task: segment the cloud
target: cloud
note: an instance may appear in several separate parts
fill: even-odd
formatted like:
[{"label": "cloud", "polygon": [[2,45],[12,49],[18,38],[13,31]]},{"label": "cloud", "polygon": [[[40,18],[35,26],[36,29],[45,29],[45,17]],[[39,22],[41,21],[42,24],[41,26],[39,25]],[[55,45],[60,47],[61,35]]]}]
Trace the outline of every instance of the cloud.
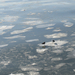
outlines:
[{"label": "cloud", "polygon": [[17,35],[16,36],[6,37],[3,38],[6,39],[10,39],[21,38],[25,38],[25,36]]},{"label": "cloud", "polygon": [[26,32],[34,28],[32,27],[28,27],[28,28],[21,30],[16,30],[10,33],[13,34],[18,34]]},{"label": "cloud", "polygon": [[26,73],[28,73],[28,75],[40,75],[39,72],[31,71]]},{"label": "cloud", "polygon": [[4,30],[11,29],[15,26],[13,25],[9,26],[5,25],[6,26],[0,26],[0,35],[2,35],[6,33],[7,32],[2,31]]},{"label": "cloud", "polygon": [[36,52],[41,53],[43,53],[49,49],[46,48],[44,49],[36,49]]},{"label": "cloud", "polygon": [[39,25],[35,27],[37,28],[44,28],[50,26],[54,26],[56,24],[50,24],[46,25]]},{"label": "cloud", "polygon": [[62,50],[54,50],[51,52],[59,54],[63,52]]},{"label": "cloud", "polygon": [[6,33],[7,32],[3,32],[1,29],[0,31],[0,35],[2,35]]},{"label": "cloud", "polygon": [[55,34],[48,35],[44,35],[44,37],[49,38],[57,38],[66,37],[68,35],[65,33],[53,33]]},{"label": "cloud", "polygon": [[53,27],[49,27],[47,28],[46,29],[46,30],[53,29]]},{"label": "cloud", "polygon": [[20,17],[18,16],[10,16],[9,15],[5,16],[2,20],[2,22],[13,22],[18,21],[16,20]]},{"label": "cloud", "polygon": [[5,45],[0,45],[0,47],[4,47],[9,45],[7,44],[3,44]]},{"label": "cloud", "polygon": [[33,55],[35,56],[30,56],[29,54],[28,58],[31,59],[37,58],[37,56]]},{"label": "cloud", "polygon": [[65,23],[69,20],[63,20],[61,22]]},{"label": "cloud", "polygon": [[75,18],[72,19],[75,20]]},{"label": "cloud", "polygon": [[73,48],[69,48],[64,51],[73,51],[75,49]]},{"label": "cloud", "polygon": [[29,15],[35,15],[37,13],[29,13],[31,14],[26,14]]},{"label": "cloud", "polygon": [[40,71],[42,69],[40,67],[34,66],[35,67],[31,66],[20,66],[21,70],[24,71]]},{"label": "cloud", "polygon": [[25,75],[22,73],[18,73],[14,74],[12,73],[8,75]]},{"label": "cloud", "polygon": [[51,61],[58,61],[63,59],[59,57],[58,57],[56,58],[52,58]]},{"label": "cloud", "polygon": [[42,24],[44,22],[40,20],[36,21],[29,21],[23,22],[24,24],[29,25],[35,25]]},{"label": "cloud", "polygon": [[67,27],[72,27],[73,25],[73,23],[69,22],[65,22],[64,26]]},{"label": "cloud", "polygon": [[68,5],[72,3],[64,2],[51,2],[49,3],[45,3],[41,4],[44,6],[49,5],[65,5],[63,4]]},{"label": "cloud", "polygon": [[69,52],[67,56],[69,58],[75,58],[75,50],[74,50],[70,52]]},{"label": "cloud", "polygon": [[0,30],[4,30],[11,29],[15,26],[13,25],[9,25],[11,26],[3,25],[5,26],[0,26]]},{"label": "cloud", "polygon": [[53,30],[53,32],[57,32],[62,31],[60,29],[57,29]]},{"label": "cloud", "polygon": [[33,39],[29,40],[26,40],[26,42],[30,42],[39,41],[39,39]]},{"label": "cloud", "polygon": [[75,36],[75,31],[72,35],[71,33],[71,36]]},{"label": "cloud", "polygon": [[58,69],[65,65],[65,63],[61,63],[57,65],[56,64],[55,69]]},{"label": "cloud", "polygon": [[36,20],[40,18],[26,18],[24,19],[31,20]]},{"label": "cloud", "polygon": [[[43,45],[44,44],[37,44],[40,46],[53,46],[58,47],[56,46],[61,47],[63,45],[68,43],[68,41],[64,40],[55,40],[55,42],[49,41],[51,42],[47,42]],[[62,51],[57,50],[60,52]]]},{"label": "cloud", "polygon": [[10,61],[1,61],[0,64],[7,65],[12,62]]}]

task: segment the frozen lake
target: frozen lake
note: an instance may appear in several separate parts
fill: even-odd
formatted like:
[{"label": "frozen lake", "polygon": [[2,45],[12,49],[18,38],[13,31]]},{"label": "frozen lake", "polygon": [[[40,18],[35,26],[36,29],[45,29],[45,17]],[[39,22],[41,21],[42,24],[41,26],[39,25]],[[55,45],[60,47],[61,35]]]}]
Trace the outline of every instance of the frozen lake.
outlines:
[{"label": "frozen lake", "polygon": [[[0,75],[75,75],[75,0],[36,0],[0,0]],[[45,44],[41,44],[44,42],[45,42]],[[55,40],[55,42],[52,41]]]}]

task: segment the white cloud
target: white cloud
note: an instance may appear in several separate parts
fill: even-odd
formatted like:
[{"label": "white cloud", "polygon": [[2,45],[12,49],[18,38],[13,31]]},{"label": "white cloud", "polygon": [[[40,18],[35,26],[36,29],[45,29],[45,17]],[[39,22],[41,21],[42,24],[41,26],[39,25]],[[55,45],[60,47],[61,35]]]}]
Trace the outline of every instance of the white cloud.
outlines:
[{"label": "white cloud", "polygon": [[69,58],[75,58],[75,50],[74,50],[70,52],[69,52],[67,56]]},{"label": "white cloud", "polygon": [[63,52],[62,50],[54,50],[51,52],[59,54]]},{"label": "white cloud", "polygon": [[6,39],[10,39],[21,38],[25,38],[25,36],[17,35],[16,36],[6,37],[3,38]]},{"label": "white cloud", "polygon": [[54,26],[56,24],[49,24],[47,25],[37,25],[36,28],[44,28],[50,26]]},{"label": "white cloud", "polygon": [[65,33],[53,33],[55,34],[48,35],[44,35],[44,37],[49,38],[57,38],[66,37],[68,35]]},{"label": "white cloud", "polygon": [[36,49],[36,52],[41,53],[43,53],[49,49],[46,48],[44,49]]},{"label": "white cloud", "polygon": [[11,26],[3,25],[5,26],[0,26],[0,30],[4,30],[11,29],[15,26],[13,25],[9,25]]},{"label": "white cloud", "polygon": [[37,13],[29,13],[31,14],[26,14],[29,15],[35,15]]},{"label": "white cloud", "polygon": [[13,25],[9,25],[11,26],[3,25],[5,26],[0,26],[0,35],[2,35],[6,33],[7,32],[2,31],[4,30],[11,29],[15,26]]},{"label": "white cloud", "polygon": [[20,17],[18,16],[10,16],[9,15],[5,16],[2,20],[2,22],[13,22],[18,21],[16,20]]},{"label": "white cloud", "polygon": [[[54,46],[58,48],[60,47],[61,49],[61,46],[68,43],[68,41],[64,40],[55,40],[55,42],[49,41],[51,42],[47,42],[44,44],[37,44],[40,46]],[[62,51],[57,50],[60,52]],[[40,48],[39,50],[41,51]],[[57,52],[56,50],[55,52]]]},{"label": "white cloud", "polygon": [[29,21],[23,22],[24,24],[29,25],[35,25],[42,24],[44,22],[40,20],[36,21]]},{"label": "white cloud", "polygon": [[12,73],[8,75],[25,75],[22,73],[18,73],[14,74]]},{"label": "white cloud", "polygon": [[30,42],[39,41],[39,39],[33,39],[29,40],[26,40],[26,42]]},{"label": "white cloud", "polygon": [[75,49],[73,48],[69,48],[64,51],[73,51]]},{"label": "white cloud", "polygon": [[67,22],[63,25],[66,27],[72,27],[73,25],[73,23],[69,22]]},{"label": "white cloud", "polygon": [[0,31],[0,35],[2,35],[6,33],[7,32],[3,32],[1,29]]},{"label": "white cloud", "polygon": [[7,65],[12,62],[10,61],[1,61],[0,64]]},{"label": "white cloud", "polygon": [[35,56],[30,56],[29,54],[28,58],[31,59],[37,58],[37,56],[33,55]]},{"label": "white cloud", "polygon": [[57,32],[62,31],[60,29],[57,29],[53,30],[53,32]]},{"label": "white cloud", "polygon": [[63,59],[59,57],[58,57],[56,58],[52,58],[51,61],[58,61]]},{"label": "white cloud", "polygon": [[61,22],[65,23],[69,20],[63,20]]},{"label": "white cloud", "polygon": [[72,35],[71,33],[71,36],[75,36],[75,31]]},{"label": "white cloud", "polygon": [[10,33],[13,34],[18,34],[26,32],[34,28],[32,27],[28,27],[28,28],[21,30],[16,30]]},{"label": "white cloud", "polygon": [[46,30],[53,29],[53,27],[49,27],[47,28],[46,29]]},{"label": "white cloud", "polygon": [[61,63],[57,65],[56,64],[55,69],[58,69],[65,65],[65,63]]},{"label": "white cloud", "polygon": [[75,18],[72,19],[75,20]]},{"label": "white cloud", "polygon": [[26,18],[24,19],[31,20],[36,20],[40,18]]},{"label": "white cloud", "polygon": [[4,47],[9,45],[7,44],[3,44],[5,45],[0,45],[0,47]]},{"label": "white cloud", "polygon": [[26,73],[28,73],[28,75],[40,75],[39,72],[31,71]]},{"label": "white cloud", "polygon": [[21,70],[24,71],[40,71],[42,69],[40,67],[34,66],[35,67],[31,66],[20,66]]}]

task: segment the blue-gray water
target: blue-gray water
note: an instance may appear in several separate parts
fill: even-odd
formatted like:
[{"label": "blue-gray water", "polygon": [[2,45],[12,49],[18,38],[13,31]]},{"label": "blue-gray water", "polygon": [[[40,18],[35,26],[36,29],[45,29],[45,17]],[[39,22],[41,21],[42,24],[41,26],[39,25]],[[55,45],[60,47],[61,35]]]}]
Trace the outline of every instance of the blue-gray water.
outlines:
[{"label": "blue-gray water", "polygon": [[[0,75],[75,75],[75,0],[36,0],[0,0]],[[41,44],[44,42],[45,42],[45,44]],[[54,40],[55,40],[55,42],[51,41]]]}]

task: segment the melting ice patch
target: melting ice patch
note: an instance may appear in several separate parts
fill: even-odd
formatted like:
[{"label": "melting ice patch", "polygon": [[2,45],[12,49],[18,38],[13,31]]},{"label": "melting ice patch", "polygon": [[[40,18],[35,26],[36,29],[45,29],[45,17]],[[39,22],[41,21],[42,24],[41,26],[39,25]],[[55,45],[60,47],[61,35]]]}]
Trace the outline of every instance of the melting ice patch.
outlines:
[{"label": "melting ice patch", "polygon": [[33,39],[29,40],[26,40],[26,42],[30,42],[39,41],[39,39]]},{"label": "melting ice patch", "polygon": [[44,37],[49,38],[57,38],[66,37],[68,35],[65,33],[53,33],[55,34],[48,35],[44,35]]},{"label": "melting ice patch", "polygon": [[7,44],[3,44],[5,45],[0,45],[0,47],[4,47],[9,45]]},{"label": "melting ice patch", "polygon": [[56,24],[50,24],[46,25],[39,25],[35,27],[37,28],[44,28],[50,26],[54,26]]},{"label": "melting ice patch", "polygon": [[20,17],[18,16],[10,16],[9,15],[5,16],[2,20],[2,22],[13,22],[18,21],[16,20]]},{"label": "melting ice patch", "polygon": [[67,22],[63,25],[66,27],[72,27],[73,25],[73,23],[69,22]]},{"label": "melting ice patch", "polygon": [[44,49],[36,49],[36,52],[41,53],[43,53],[49,49],[46,48]]},{"label": "melting ice patch", "polygon": [[17,35],[16,36],[6,37],[3,38],[6,39],[10,39],[21,38],[25,38],[25,36]]},{"label": "melting ice patch", "polygon": [[26,75],[22,73],[17,73],[15,74],[12,73],[8,75]]},{"label": "melting ice patch", "polygon": [[26,32],[34,28],[32,27],[28,27],[28,28],[21,30],[16,30],[10,33],[13,34],[18,34]]}]

